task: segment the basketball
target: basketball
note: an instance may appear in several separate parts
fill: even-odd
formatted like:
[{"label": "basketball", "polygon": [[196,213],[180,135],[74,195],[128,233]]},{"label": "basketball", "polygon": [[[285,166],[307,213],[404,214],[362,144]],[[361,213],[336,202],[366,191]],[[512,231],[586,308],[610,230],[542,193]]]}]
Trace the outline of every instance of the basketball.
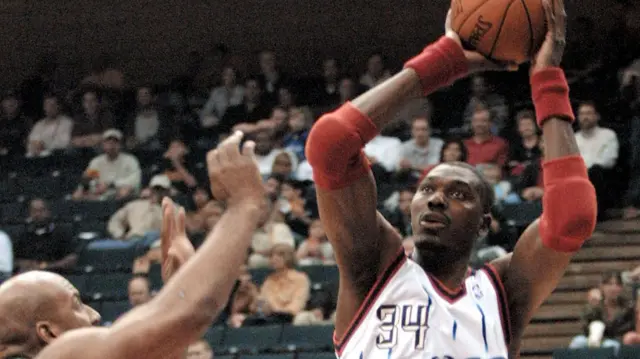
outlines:
[{"label": "basketball", "polygon": [[452,0],[451,9],[451,22],[452,28],[460,37],[465,48],[472,49],[492,59],[500,61],[520,63],[527,62],[539,49],[544,39],[546,31],[546,20],[542,0]]}]

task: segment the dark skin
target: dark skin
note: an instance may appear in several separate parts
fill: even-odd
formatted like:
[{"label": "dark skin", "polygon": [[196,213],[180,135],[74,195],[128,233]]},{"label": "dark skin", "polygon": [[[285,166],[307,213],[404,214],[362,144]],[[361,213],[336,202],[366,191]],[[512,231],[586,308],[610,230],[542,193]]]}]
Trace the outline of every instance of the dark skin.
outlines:
[{"label": "dark skin", "polygon": [[[360,306],[379,275],[393,260],[401,249],[401,237],[376,209],[376,189],[371,173],[345,188],[333,190],[318,189],[317,194],[320,213],[327,235],[333,246],[340,271],[340,279],[336,323],[336,338],[342,338]],[[411,206],[413,230],[417,238],[414,259],[449,288],[458,288],[464,280],[472,244],[479,235],[488,230],[490,216],[483,206],[479,177],[471,170],[449,165],[441,165],[430,172],[415,195]],[[557,285],[573,254],[562,253],[546,248],[540,239],[537,220],[522,234],[513,253],[492,263],[500,275],[508,297],[512,332],[512,339],[509,351],[510,357],[517,357],[524,329],[535,312]],[[355,99],[352,104],[371,119],[378,128],[383,128],[400,108],[410,100],[422,95],[419,78],[413,69],[405,69],[390,79]],[[532,64],[532,73],[560,65],[565,44],[565,13],[563,0],[543,0],[547,17],[548,32],[544,43]],[[570,123],[563,118],[550,118],[545,121],[542,130],[546,146],[545,160],[579,154]],[[503,69],[476,53],[465,51],[470,72],[498,69]],[[445,224],[421,223],[420,219],[425,214]],[[446,35],[459,42],[459,37],[446,25]]]},{"label": "dark skin", "polygon": [[18,354],[34,358],[60,359],[89,358],[102,359],[183,358],[187,347],[201,337],[225,306],[237,276],[236,272],[246,257],[251,237],[258,225],[259,214],[265,211],[265,194],[253,151],[255,144],[248,140],[240,151],[242,133],[237,133],[227,139],[206,156],[210,179],[218,184],[217,199],[227,202],[228,206],[217,227],[210,234],[196,254],[186,236],[183,209],[178,211],[168,197],[163,202],[163,227],[161,236],[163,259],[163,278],[168,282],[153,300],[133,309],[108,328],[91,328],[100,316],[81,302],[76,288],[59,275],[43,272],[31,272],[12,278],[0,287],[0,358]]}]

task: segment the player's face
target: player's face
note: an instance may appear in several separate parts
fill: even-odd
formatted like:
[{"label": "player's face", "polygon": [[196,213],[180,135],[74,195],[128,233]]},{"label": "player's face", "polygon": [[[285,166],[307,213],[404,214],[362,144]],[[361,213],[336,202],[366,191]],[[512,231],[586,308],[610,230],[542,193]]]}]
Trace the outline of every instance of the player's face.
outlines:
[{"label": "player's face", "polygon": [[101,317],[95,310],[82,302],[78,290],[70,283],[62,277],[57,277],[48,282],[46,285],[56,286],[55,291],[56,309],[50,322],[52,327],[61,333],[71,330],[81,328],[88,327],[99,324]]},{"label": "player's face", "polygon": [[481,230],[486,230],[486,222],[484,217],[481,195],[479,191],[480,181],[470,169],[445,164],[441,164],[432,170],[421,183],[411,203],[411,214],[415,245],[418,252],[422,255],[430,253],[449,254],[453,253],[461,256],[468,253]]}]

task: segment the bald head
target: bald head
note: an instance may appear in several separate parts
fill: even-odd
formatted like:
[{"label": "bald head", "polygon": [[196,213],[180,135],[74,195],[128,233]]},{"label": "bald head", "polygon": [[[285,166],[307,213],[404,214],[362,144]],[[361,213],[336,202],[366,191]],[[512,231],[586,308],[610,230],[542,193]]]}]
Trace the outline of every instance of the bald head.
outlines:
[{"label": "bald head", "polygon": [[100,319],[96,312],[82,304],[77,289],[63,277],[54,273],[39,271],[31,271],[19,275],[12,278],[0,285],[0,352],[4,355],[20,354],[34,355],[49,342],[68,330],[77,328],[90,326]]}]

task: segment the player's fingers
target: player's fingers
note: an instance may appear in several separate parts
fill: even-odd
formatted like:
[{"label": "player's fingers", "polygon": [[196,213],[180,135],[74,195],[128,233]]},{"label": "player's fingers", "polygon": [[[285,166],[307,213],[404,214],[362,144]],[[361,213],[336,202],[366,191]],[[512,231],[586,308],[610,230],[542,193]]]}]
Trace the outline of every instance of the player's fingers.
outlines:
[{"label": "player's fingers", "polygon": [[554,10],[552,2],[554,0],[542,0],[542,3],[545,14],[548,32],[551,32],[555,30],[555,21]]},{"label": "player's fingers", "polygon": [[163,217],[161,233],[161,250],[163,258],[166,258],[168,252],[171,246],[171,241],[174,235],[174,227],[175,215],[173,202],[170,198],[166,197],[163,200]]},{"label": "player's fingers", "polygon": [[243,133],[241,131],[237,131],[222,142],[220,149],[221,149],[221,161],[232,161],[239,156],[240,152],[240,144],[243,137]]},{"label": "player's fingers", "polygon": [[255,159],[255,145],[256,145],[254,141],[248,140],[250,141],[246,141],[243,145],[242,151],[242,155],[251,158],[251,159]]},{"label": "player's fingers", "polygon": [[451,9],[449,9],[447,13],[446,19],[445,22],[445,33],[451,31],[452,13]]},{"label": "player's fingers", "polygon": [[176,238],[181,235],[186,235],[186,227],[185,223],[186,221],[185,216],[186,218],[184,207],[180,207],[178,211],[176,222],[176,231],[177,235],[175,236]]}]

